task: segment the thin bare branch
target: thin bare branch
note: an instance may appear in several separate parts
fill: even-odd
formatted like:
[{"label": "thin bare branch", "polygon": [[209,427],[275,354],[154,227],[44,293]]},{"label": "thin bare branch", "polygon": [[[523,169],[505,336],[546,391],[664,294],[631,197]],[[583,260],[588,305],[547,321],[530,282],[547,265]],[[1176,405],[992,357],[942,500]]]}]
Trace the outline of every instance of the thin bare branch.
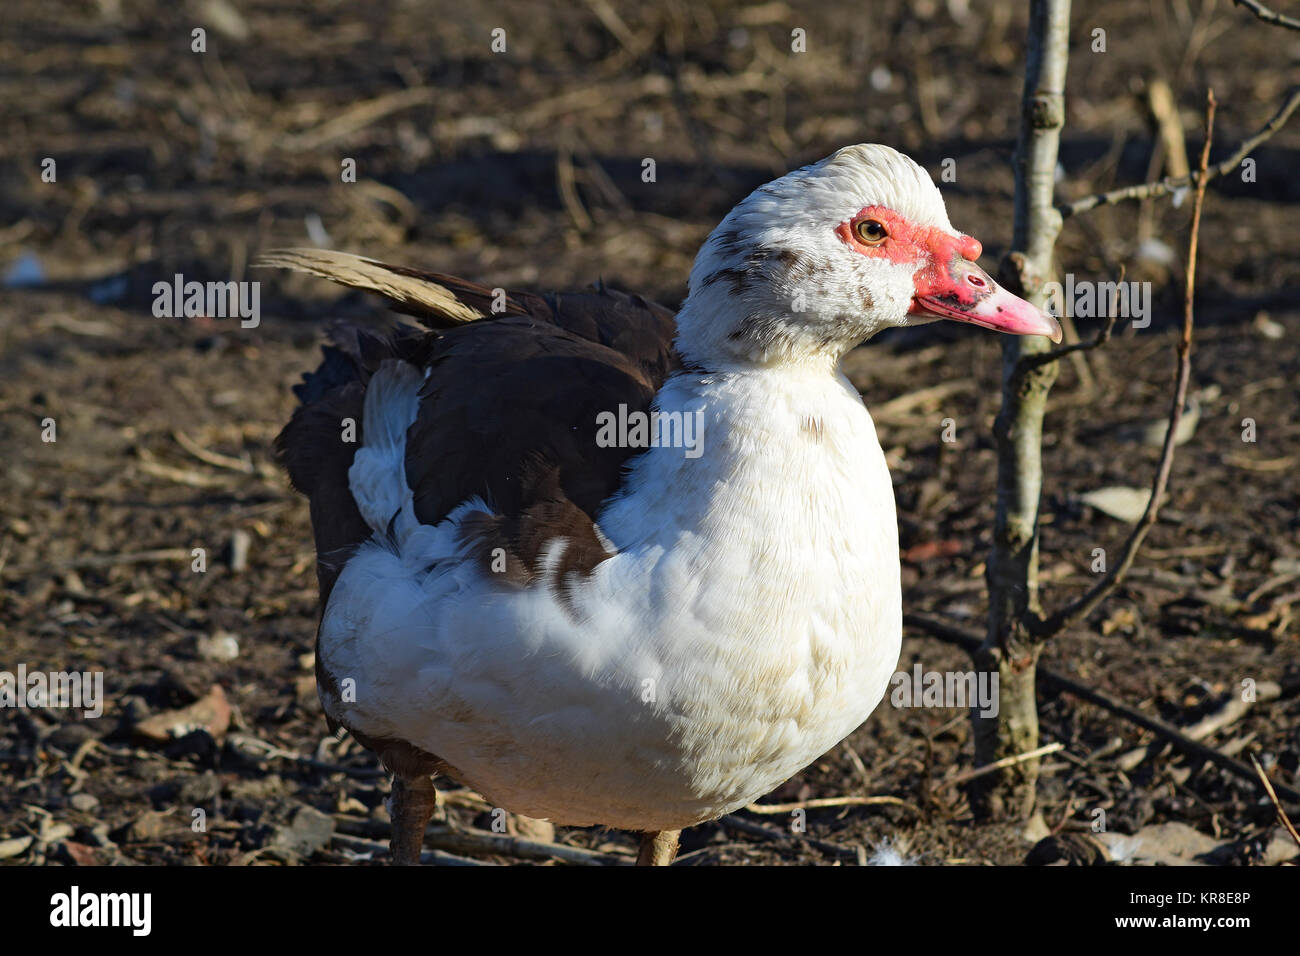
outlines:
[{"label": "thin bare branch", "polygon": [[1234,4],[1245,8],[1255,15],[1260,20],[1270,24],[1294,30],[1300,30],[1300,20],[1278,13],[1260,3],[1256,0],[1233,0]]},{"label": "thin bare branch", "polygon": [[101,555],[88,555],[76,558],[52,562],[40,562],[23,565],[15,565],[8,568],[10,574],[23,575],[41,572],[54,572],[74,570],[107,568],[126,564],[149,563],[166,563],[174,561],[190,561],[193,557],[191,550],[184,548],[174,548],[135,552]]},{"label": "thin bare branch", "polygon": [[[1072,343],[1044,352],[1024,355],[1018,360],[1014,375],[1019,378],[1036,368],[1075,352],[1092,350],[1105,344],[1110,338],[1118,319],[1118,310],[1114,309],[1108,318],[1106,324],[1092,340]],[[1126,267],[1121,265],[1116,286],[1122,286],[1126,275]]]},{"label": "thin bare branch", "polygon": [[990,773],[1061,751],[1066,746],[1060,742],[1055,742],[1021,754],[1009,756],[942,780],[937,786],[936,790],[982,777]]},{"label": "thin bare branch", "polygon": [[903,616],[904,627],[910,627],[938,638],[946,642],[963,648],[973,655],[979,651],[983,643],[982,637],[936,618],[906,611]]},{"label": "thin bare branch", "polygon": [[1199,163],[1189,242],[1185,287],[1183,328],[1177,347],[1174,395],[1161,455],[1146,509],[1124,546],[1120,559],[1102,579],[1080,598],[1049,616],[1031,624],[1034,633],[1043,638],[1049,637],[1087,616],[1118,587],[1132,565],[1144,539],[1157,520],[1159,509],[1171,473],[1179,425],[1184,411],[1191,367],[1190,359],[1194,318],[1194,294],[1200,223],[1208,178],[1208,161],[1212,140],[1216,102],[1211,88],[1206,97],[1206,136]]},{"label": "thin bare branch", "polygon": [[[1160,180],[1091,195],[1070,203],[1061,204],[1057,208],[1064,219],[1092,209],[1100,205],[1112,204],[1129,199],[1140,199],[1160,197],[1196,184],[1198,173],[1179,177],[1166,177]],[[1285,101],[1269,121],[1255,134],[1242,142],[1236,151],[1226,159],[1210,167],[1208,173],[1208,179],[1214,179],[1236,168],[1253,150],[1272,136],[1285,124],[1300,105],[1300,85],[1291,88]]]},{"label": "thin bare branch", "polygon": [[[786,831],[770,827],[744,818],[733,813],[720,818],[718,822],[727,828],[776,842],[787,842],[792,838]],[[805,835],[799,838],[799,842],[832,856],[854,858],[859,854],[854,848],[835,844]]]},{"label": "thin bare branch", "polygon": [[777,815],[788,814],[801,809],[819,809],[849,806],[865,806],[886,805],[903,807],[919,816],[923,815],[915,805],[897,797],[885,795],[879,796],[863,796],[847,795],[838,797],[819,798],[787,803],[771,804],[752,803],[745,806],[745,811],[760,815]]},{"label": "thin bare branch", "polygon": [[[1255,780],[1256,776],[1252,768],[1215,748],[1190,738],[1169,725],[1103,693],[1062,675],[1040,668],[1039,676],[1046,687],[1067,693],[1098,706],[1164,738],[1176,749],[1192,758],[1208,761],[1244,780]],[[1300,806],[1300,791],[1277,783],[1277,793]]]},{"label": "thin bare branch", "polygon": [[[474,828],[462,829],[443,824],[426,825],[421,846],[460,855],[466,855],[482,853],[540,860],[554,860],[581,865],[629,865],[632,857],[621,853],[603,853],[582,848],[504,834],[491,833]],[[344,814],[335,814],[334,818],[340,833],[365,837],[388,835],[390,828],[388,824]],[[388,844],[378,844],[384,850],[389,850]]]},{"label": "thin bare branch", "polygon": [[[1242,779],[1255,781],[1258,777],[1251,767],[1223,752],[1191,738],[1177,729],[1121,701],[1039,664],[1037,675],[1042,686],[1048,690],[1066,693],[1097,706],[1165,739],[1177,750],[1194,759],[1207,761]],[[983,642],[977,634],[928,616],[908,614],[903,617],[905,625],[913,627],[975,653]],[[1300,807],[1300,791],[1276,782],[1273,787],[1281,797]]]},{"label": "thin bare branch", "polygon": [[1048,352],[1027,355],[1021,358],[1017,364],[1016,372],[1017,378],[1036,368],[1054,361],[1075,352],[1092,350],[1105,344],[1110,338],[1118,318],[1116,314],[1108,318],[1107,323],[1092,340],[1077,342],[1058,347]]},{"label": "thin bare branch", "polygon": [[1250,754],[1250,760],[1270,800],[1274,804],[1279,822],[1287,831],[1300,848],[1300,834],[1289,818],[1279,799],[1271,781],[1255,756]]}]

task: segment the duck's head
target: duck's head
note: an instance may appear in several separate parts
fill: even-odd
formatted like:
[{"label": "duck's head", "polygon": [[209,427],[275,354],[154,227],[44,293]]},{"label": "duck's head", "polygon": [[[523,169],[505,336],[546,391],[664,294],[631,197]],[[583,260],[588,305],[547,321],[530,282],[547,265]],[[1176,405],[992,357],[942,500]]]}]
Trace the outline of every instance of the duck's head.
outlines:
[{"label": "duck's head", "polygon": [[697,257],[690,278],[690,293],[678,321],[678,349],[686,359],[707,365],[721,361],[776,363],[835,359],[884,328],[948,319],[1014,334],[1047,336],[1058,342],[1062,331],[1055,319],[1001,287],[975,263],[981,253],[980,241],[956,231],[949,222],[942,196],[927,173],[908,157],[883,144],[852,145],[757,189],[731,211],[708,238]]}]

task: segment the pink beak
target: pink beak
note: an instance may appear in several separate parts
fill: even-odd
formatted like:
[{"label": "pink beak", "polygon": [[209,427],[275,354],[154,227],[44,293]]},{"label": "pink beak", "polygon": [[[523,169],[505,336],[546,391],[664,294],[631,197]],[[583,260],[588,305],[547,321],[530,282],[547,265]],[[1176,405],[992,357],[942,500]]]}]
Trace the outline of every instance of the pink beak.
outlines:
[{"label": "pink beak", "polygon": [[1055,318],[1001,287],[973,261],[980,255],[980,243],[969,237],[962,237],[943,249],[935,249],[931,264],[915,274],[916,290],[910,314],[936,316],[1016,335],[1045,335],[1058,344],[1062,337],[1061,327]]}]

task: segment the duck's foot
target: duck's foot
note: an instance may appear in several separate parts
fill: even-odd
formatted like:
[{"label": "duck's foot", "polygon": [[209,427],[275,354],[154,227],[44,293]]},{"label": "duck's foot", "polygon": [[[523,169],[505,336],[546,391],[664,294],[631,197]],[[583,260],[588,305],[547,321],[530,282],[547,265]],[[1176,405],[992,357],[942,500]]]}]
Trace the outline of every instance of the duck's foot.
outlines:
[{"label": "duck's foot", "polygon": [[424,832],[437,806],[437,797],[431,776],[423,775],[414,777],[395,776],[392,785],[391,808],[390,856],[393,865],[405,866],[418,865],[423,843]]},{"label": "duck's foot", "polygon": [[640,848],[636,866],[666,866],[671,865],[676,856],[679,844],[680,830],[646,831],[641,836]]}]

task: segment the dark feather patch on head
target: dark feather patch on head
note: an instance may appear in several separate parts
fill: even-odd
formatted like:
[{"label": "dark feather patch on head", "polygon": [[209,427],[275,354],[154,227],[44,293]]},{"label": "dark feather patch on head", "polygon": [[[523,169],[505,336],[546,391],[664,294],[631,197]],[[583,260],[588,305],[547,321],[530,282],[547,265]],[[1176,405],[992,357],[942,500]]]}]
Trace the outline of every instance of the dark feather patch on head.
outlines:
[{"label": "dark feather patch on head", "polygon": [[[704,287],[723,281],[730,282],[732,295],[741,296],[757,285],[782,280],[787,284],[799,284],[828,273],[833,269],[833,265],[785,247],[761,246],[751,249],[739,265],[722,267],[705,277],[700,283]],[[726,242],[738,241],[733,234],[727,234]],[[725,243],[717,243],[721,249]]]}]

